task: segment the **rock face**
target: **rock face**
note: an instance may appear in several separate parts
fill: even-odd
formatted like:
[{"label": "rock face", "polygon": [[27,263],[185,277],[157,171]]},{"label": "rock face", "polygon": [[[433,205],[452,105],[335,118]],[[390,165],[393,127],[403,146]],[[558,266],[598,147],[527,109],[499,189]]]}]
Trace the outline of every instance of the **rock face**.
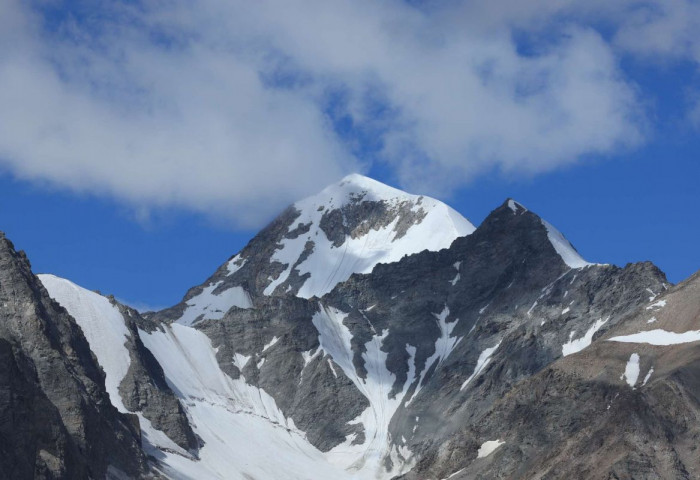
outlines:
[{"label": "rock face", "polygon": [[[107,298],[78,286],[67,280],[50,275],[38,275],[50,295],[76,319],[106,375],[106,385],[112,405],[123,413],[139,413],[158,430],[162,431],[179,446],[186,450],[197,450],[198,443],[177,398],[167,384],[162,369],[149,350],[144,347],[138,332],[138,324],[148,329],[149,323],[141,318],[136,310],[120,304],[112,298]],[[144,422],[144,431],[151,426]]]},{"label": "rock face", "polygon": [[[270,393],[283,413],[307,434],[307,438],[331,460],[360,475],[386,477],[402,473],[431,453],[437,440],[447,438],[485,412],[516,385],[558,359],[582,349],[648,299],[650,290],[657,293],[666,289],[664,275],[651,264],[634,264],[623,268],[585,263],[567,242],[554,246],[552,227],[518,204],[509,200],[491,214],[473,234],[458,239],[446,250],[414,254],[394,263],[377,265],[371,274],[355,275],[319,299],[278,298],[258,303],[252,310],[231,309],[222,319],[202,321],[195,326],[211,338],[221,367]],[[237,355],[247,360],[237,368],[230,365]],[[566,260],[583,265],[572,269]]]},{"label": "rock face", "polygon": [[[443,478],[457,472],[452,478],[462,479],[485,478],[559,478],[684,479],[697,478],[700,470],[696,447],[699,432],[700,314],[700,272],[686,281],[657,296],[653,294],[638,308],[623,318],[585,350],[552,363],[538,373],[517,384],[508,395],[495,400],[485,411],[469,422],[461,425],[448,437],[436,442],[418,465],[405,478]],[[477,449],[484,441],[498,439],[504,444],[486,458],[478,458]]]},{"label": "rock face", "polygon": [[111,406],[105,387],[105,378],[81,330],[70,315],[50,298],[43,286],[31,272],[29,263],[22,252],[17,252],[3,234],[0,238],[0,381],[0,450],[0,478],[69,478],[84,479],[123,475],[144,477],[148,475],[145,456],[141,451],[139,426],[131,416],[121,414]]},{"label": "rock face", "polygon": [[[0,299],[25,298],[21,311],[42,325],[7,320],[0,336],[0,468],[18,478],[64,476],[71,472],[96,478],[116,472],[140,478],[148,475],[144,454],[138,450],[138,431],[153,470],[169,478],[256,479],[621,478],[698,478],[700,467],[696,450],[700,426],[700,274],[677,286],[669,286],[662,272],[648,261],[620,267],[586,262],[558,230],[519,203],[508,199],[475,228],[441,202],[400,192],[363,177],[352,176],[290,207],[201,285],[190,290],[178,306],[143,316],[118,302],[47,274],[40,279],[65,310],[50,300],[22,257],[11,249],[0,267]],[[85,385],[79,410],[64,403],[69,385]],[[96,441],[87,425],[112,428]],[[50,383],[54,370],[71,381]]]},{"label": "rock face", "polygon": [[180,304],[156,314],[155,319],[167,322],[177,321],[188,326],[200,320],[219,319],[232,307],[250,308],[257,299],[271,295],[294,295],[305,298],[323,295],[355,273],[369,273],[377,263],[395,262],[405,256],[425,250],[437,250],[448,247],[454,239],[471,233],[475,229],[464,217],[443,203],[428,197],[408,194],[359,175],[350,175],[337,184],[331,185],[319,193],[292,205],[263,230],[240,252],[223,265],[203,284],[190,290]]}]

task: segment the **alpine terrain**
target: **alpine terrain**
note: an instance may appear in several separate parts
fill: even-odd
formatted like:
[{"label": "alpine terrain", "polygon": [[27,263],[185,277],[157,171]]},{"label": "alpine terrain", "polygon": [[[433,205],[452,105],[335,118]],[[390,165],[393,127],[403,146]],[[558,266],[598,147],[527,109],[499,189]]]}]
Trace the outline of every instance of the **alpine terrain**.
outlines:
[{"label": "alpine terrain", "polygon": [[476,228],[452,208],[427,196],[411,195],[359,175],[351,175],[313,196],[291,205],[200,285],[192,287],[178,304],[161,311],[144,313],[54,275],[33,275],[28,259],[3,236],[0,240],[0,477],[57,479],[138,478],[198,479],[555,479],[562,478],[647,479],[700,479],[700,273],[675,286],[649,261],[620,266],[587,262],[556,228],[514,200],[506,199]]}]

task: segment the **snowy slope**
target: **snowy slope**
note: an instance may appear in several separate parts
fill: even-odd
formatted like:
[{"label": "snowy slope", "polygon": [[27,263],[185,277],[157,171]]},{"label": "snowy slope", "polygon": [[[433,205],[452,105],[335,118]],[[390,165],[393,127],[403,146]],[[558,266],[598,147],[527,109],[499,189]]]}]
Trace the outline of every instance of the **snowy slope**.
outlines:
[{"label": "snowy slope", "polygon": [[124,345],[130,333],[118,308],[111,304],[107,298],[79,286],[65,279],[47,274],[37,275],[52,298],[65,308],[75,319],[82,330],[90,346],[105,374],[105,386],[113,405],[121,412],[127,412],[119,393],[118,387],[128,370],[131,362],[129,352]]},{"label": "snowy slope", "polygon": [[187,301],[187,306],[178,323],[189,326],[195,323],[199,320],[205,320],[209,319],[216,320],[221,319],[225,313],[233,307],[244,308],[252,308],[252,302],[248,293],[243,287],[237,286],[229,288],[218,294],[213,293],[219,285],[219,283],[215,283],[204,288],[200,294]]},{"label": "snowy slope", "polygon": [[[593,264],[583,259],[573,246],[564,236],[564,235],[551,224],[543,219],[541,219],[542,225],[546,228],[549,241],[566,265],[573,269],[582,268]],[[529,211],[527,208],[512,199],[507,199],[507,207],[512,211],[514,215],[519,215]]]},{"label": "snowy slope", "polygon": [[[204,442],[197,458],[180,448],[139,413],[144,450],[158,460],[157,469],[169,478],[205,480],[238,479],[243,480],[276,478],[293,480],[329,478],[339,479],[350,478],[342,469],[329,463],[323,454],[309,443],[291,420],[287,420],[267,393],[246,383],[244,378],[233,380],[222,372],[216,360],[216,353],[206,335],[188,326],[176,324],[150,333],[139,330],[139,335],[145,346],[151,351],[162,367],[168,384],[180,399],[195,432]],[[125,343],[130,334],[120,311],[104,297],[64,279],[50,275],[39,275],[40,279],[51,296],[76,319],[106,375],[106,388],[113,405],[121,412],[127,412],[119,393],[119,385],[130,367],[130,355]]]},{"label": "snowy slope", "polygon": [[552,245],[565,263],[572,269],[587,267],[594,264],[585,261],[567,239],[564,236],[564,235],[548,222],[541,220],[547,230],[549,239]]},{"label": "snowy slope", "polygon": [[[388,370],[386,364],[387,353],[381,350],[383,341],[389,331],[379,332],[365,345],[363,358],[367,372],[366,378],[361,378],[353,364],[353,355],[351,347],[352,334],[343,323],[347,314],[336,309],[321,306],[321,310],[313,318],[313,323],[319,332],[320,351],[330,356],[357,388],[369,400],[369,407],[350,423],[362,424],[364,428],[364,441],[359,444],[353,434],[348,439],[325,454],[332,464],[337,465],[354,474],[353,478],[364,479],[388,479],[405,472],[413,465],[411,452],[406,448],[392,446],[389,424],[415,378],[414,356],[416,349],[407,345],[409,372],[402,390],[391,399],[390,394],[396,376]],[[391,458],[393,466],[392,471],[387,471],[385,461],[387,457]]]},{"label": "snowy slope", "polygon": [[293,479],[350,478],[342,469],[328,463],[323,454],[306,441],[303,433],[296,429],[292,421],[285,418],[271,397],[262,390],[247,384],[243,378],[234,380],[223,373],[216,360],[216,353],[206,335],[190,327],[175,324],[153,333],[139,332],[145,346],[152,352],[163,368],[168,383],[182,401],[194,430],[204,443],[199,452],[199,460],[168,451],[159,451],[160,471],[174,479]]},{"label": "snowy slope", "polygon": [[[283,238],[272,259],[288,266],[277,278],[273,278],[263,293],[269,295],[288,278],[293,268],[297,269],[300,276],[311,274],[296,295],[306,298],[323,295],[331,290],[337,283],[347,280],[353,273],[369,273],[377,263],[389,263],[397,261],[404,256],[426,250],[439,250],[448,247],[455,238],[471,234],[475,227],[457,212],[443,203],[428,197],[409,194],[361,175],[353,174],[326,188],[318,194],[295,203],[294,206],[301,214],[294,224],[310,225],[308,232],[295,238]],[[386,225],[376,229],[368,224],[355,229],[352,235],[347,235],[340,246],[336,246],[327,236],[321,227],[323,216],[335,210],[339,211],[362,202],[385,202],[390,216]],[[399,222],[412,214],[422,218],[414,223],[401,235]],[[314,242],[313,252],[296,267],[308,241]]]}]

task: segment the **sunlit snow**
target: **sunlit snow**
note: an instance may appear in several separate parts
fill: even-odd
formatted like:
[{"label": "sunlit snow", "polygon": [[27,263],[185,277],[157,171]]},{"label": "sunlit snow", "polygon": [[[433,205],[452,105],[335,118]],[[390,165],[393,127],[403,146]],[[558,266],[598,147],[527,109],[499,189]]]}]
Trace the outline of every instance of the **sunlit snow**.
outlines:
[{"label": "sunlit snow", "polygon": [[[174,479],[188,478],[199,479],[233,479],[268,478],[283,479],[350,478],[342,469],[328,463],[323,454],[306,441],[303,432],[298,431],[291,420],[285,418],[272,397],[262,390],[249,385],[242,379],[233,380],[221,371],[209,338],[204,334],[190,327],[174,324],[151,333],[139,332],[145,346],[152,352],[163,368],[167,382],[181,400],[196,434],[202,438],[204,445],[199,452],[199,461],[168,451],[160,451],[158,455],[163,473]],[[235,363],[243,363],[244,356]]]},{"label": "sunlit snow", "polygon": [[394,464],[392,471],[387,471],[384,462],[385,457],[392,455],[391,438],[389,432],[389,422],[399,407],[415,375],[414,362],[415,348],[409,346],[408,374],[402,390],[391,399],[389,394],[395,381],[395,375],[387,370],[386,363],[387,353],[381,350],[382,343],[389,331],[380,332],[365,344],[365,352],[362,356],[367,374],[365,379],[359,377],[353,363],[353,353],[351,347],[352,334],[342,322],[348,315],[336,309],[321,306],[321,310],[311,319],[319,332],[320,349],[332,357],[335,363],[369,401],[369,407],[352,422],[361,424],[364,428],[365,439],[362,444],[353,444],[354,436],[348,437],[345,442],[331,449],[326,455],[330,462],[354,473],[357,478],[388,478],[403,473],[411,464]]},{"label": "sunlit snow", "polygon": [[212,293],[223,282],[219,281],[204,288],[201,293],[193,297],[186,302],[187,306],[183,314],[176,322],[185,325],[191,325],[201,320],[218,320],[222,318],[228,310],[235,306],[241,308],[252,308],[252,302],[250,297],[243,287],[237,286],[229,288],[218,294]]},{"label": "sunlit snow", "polygon": [[491,360],[493,353],[497,350],[501,343],[500,340],[494,347],[488,348],[483,351],[478,358],[476,366],[473,373],[464,381],[460,388],[460,391],[464,390],[474,378],[475,378],[487,367]]},{"label": "sunlit snow", "polygon": [[651,310],[660,309],[666,306],[667,302],[666,300],[660,300],[645,308],[648,310]]},{"label": "sunlit snow", "polygon": [[112,404],[121,412],[127,412],[119,393],[119,385],[128,371],[131,361],[130,355],[125,343],[130,333],[118,308],[110,303],[108,299],[103,296],[79,286],[67,280],[48,274],[37,275],[51,297],[64,307],[80,326],[99,364],[105,372],[105,386]]},{"label": "sunlit snow", "polygon": [[596,332],[607,322],[609,318],[604,319],[606,320],[601,319],[597,320],[588,330],[583,336],[577,339],[573,338],[575,331],[570,332],[569,341],[562,345],[562,353],[564,357],[578,352],[589,346],[592,342],[593,337]]},{"label": "sunlit snow", "polygon": [[630,387],[634,387],[638,379],[640,371],[640,367],[639,363],[640,359],[639,355],[636,353],[632,353],[626,365],[625,370],[623,376]]},{"label": "sunlit snow", "polygon": [[[346,177],[340,182],[328,187],[318,194],[298,202],[293,206],[302,214],[295,220],[293,228],[300,224],[311,224],[309,232],[294,238],[284,238],[271,258],[286,265],[286,269],[265,288],[264,294],[269,295],[281,284],[287,280],[293,268],[298,269],[300,277],[309,272],[309,277],[300,288],[297,295],[306,298],[323,295],[331,290],[338,283],[346,280],[354,273],[369,273],[376,264],[396,262],[404,256],[426,250],[436,251],[448,247],[455,238],[471,234],[474,230],[473,225],[453,209],[443,203],[429,197],[408,194],[363,176],[354,174]],[[404,236],[398,239],[396,230],[398,218],[380,230],[370,229],[363,235],[353,238],[347,235],[341,247],[335,247],[319,226],[325,211],[341,208],[359,196],[368,201],[385,201],[391,207],[396,208],[405,203],[411,204],[414,212],[424,211],[426,215],[421,222],[410,227]],[[314,242],[313,252],[299,265],[294,266],[304,251],[308,240]]]},{"label": "sunlit snow", "polygon": [[487,441],[483,443],[479,449],[477,454],[477,458],[483,458],[488,456],[492,453],[499,447],[505,443],[505,442],[498,440],[494,440],[492,441]]},{"label": "sunlit snow", "polygon": [[659,329],[646,331],[624,336],[619,336],[608,339],[610,341],[628,343],[644,343],[652,345],[663,346],[680,344],[700,341],[700,331],[689,331],[681,333],[671,332]]},{"label": "sunlit snow", "polygon": [[549,223],[542,219],[542,222],[546,228],[549,240],[556,251],[565,263],[571,268],[582,268],[593,264],[584,260],[567,239],[554,227]]}]

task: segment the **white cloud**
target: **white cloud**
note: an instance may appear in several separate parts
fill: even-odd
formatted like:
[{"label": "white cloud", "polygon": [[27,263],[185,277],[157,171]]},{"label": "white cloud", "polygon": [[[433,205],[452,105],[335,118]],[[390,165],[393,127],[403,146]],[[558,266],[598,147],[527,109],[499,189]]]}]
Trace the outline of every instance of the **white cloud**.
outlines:
[{"label": "white cloud", "polygon": [[[0,2],[0,161],[18,177],[47,181],[70,189],[115,197],[138,209],[182,207],[246,225],[262,221],[285,204],[350,171],[366,168],[369,158],[352,149],[354,139],[335,131],[328,113],[332,97],[334,113],[350,118],[355,128],[380,139],[383,146],[370,157],[390,164],[403,184],[423,190],[466,182],[487,170],[535,174],[573,163],[591,154],[611,154],[642,143],[645,122],[635,85],[617,68],[620,53],[657,52],[668,56],[678,42],[689,42],[694,23],[683,27],[685,41],[677,39],[675,25],[689,14],[682,0],[673,0],[673,13],[652,16],[632,2],[518,1],[429,3],[418,9],[403,1],[337,0],[226,0],[172,1],[101,5],[81,4],[90,14],[62,20],[56,32],[42,28],[42,13],[17,0]],[[514,39],[514,33],[541,38],[532,52],[523,53]],[[612,43],[590,26],[602,19],[616,25]],[[642,35],[648,44],[634,43]]]}]

